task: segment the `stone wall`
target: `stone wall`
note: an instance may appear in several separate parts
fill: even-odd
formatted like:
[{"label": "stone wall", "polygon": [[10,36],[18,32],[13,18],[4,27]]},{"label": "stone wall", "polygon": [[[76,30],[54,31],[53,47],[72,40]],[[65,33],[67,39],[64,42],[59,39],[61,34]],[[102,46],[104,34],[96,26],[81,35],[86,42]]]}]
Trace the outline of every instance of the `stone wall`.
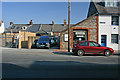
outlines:
[{"label": "stone wall", "polygon": [[[93,41],[98,42],[98,16],[96,15],[94,15],[84,20],[83,21],[76,24],[72,26],[71,25],[70,34],[70,49],[74,48],[73,47],[73,30],[80,30],[84,29],[88,30],[88,39],[89,41]],[[68,42],[65,42],[64,39],[64,35],[67,34],[68,34],[68,29],[67,29],[63,31],[62,30],[60,37],[60,49],[67,49],[68,47]]]}]

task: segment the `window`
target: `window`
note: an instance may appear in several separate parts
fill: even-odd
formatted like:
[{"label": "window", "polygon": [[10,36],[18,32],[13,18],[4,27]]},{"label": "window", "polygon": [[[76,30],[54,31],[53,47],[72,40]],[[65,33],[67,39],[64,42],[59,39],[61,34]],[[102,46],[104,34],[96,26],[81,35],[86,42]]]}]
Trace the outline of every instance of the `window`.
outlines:
[{"label": "window", "polygon": [[89,42],[83,42],[78,45],[82,46],[89,46],[88,43]]},{"label": "window", "polygon": [[100,45],[94,42],[90,42],[90,46],[99,47]]},{"label": "window", "polygon": [[16,27],[16,29],[19,29],[19,27]]},{"label": "window", "polygon": [[64,37],[64,41],[68,41],[68,34],[65,34]]},{"label": "window", "polygon": [[112,16],[112,25],[119,25],[119,17],[117,16]]},{"label": "window", "polygon": [[105,7],[118,7],[119,5],[119,4],[118,0],[105,0]]},{"label": "window", "polygon": [[114,43],[118,44],[118,34],[112,34],[111,37],[111,43]]},{"label": "window", "polygon": [[25,26],[24,26],[20,29],[25,30],[28,28]]},{"label": "window", "polygon": [[14,29],[15,27],[16,26],[12,26],[11,29]]}]

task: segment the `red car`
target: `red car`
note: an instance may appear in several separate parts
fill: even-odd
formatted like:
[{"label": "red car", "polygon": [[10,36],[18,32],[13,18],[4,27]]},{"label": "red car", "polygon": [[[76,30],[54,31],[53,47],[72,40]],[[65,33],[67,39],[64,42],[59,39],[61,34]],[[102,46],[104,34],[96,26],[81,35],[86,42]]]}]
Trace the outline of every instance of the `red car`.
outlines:
[{"label": "red car", "polygon": [[84,54],[103,54],[107,56],[113,55],[114,52],[112,48],[104,47],[97,43],[93,41],[78,41],[78,43],[74,45],[73,49],[72,50],[73,53],[79,55],[77,56],[82,56]]}]

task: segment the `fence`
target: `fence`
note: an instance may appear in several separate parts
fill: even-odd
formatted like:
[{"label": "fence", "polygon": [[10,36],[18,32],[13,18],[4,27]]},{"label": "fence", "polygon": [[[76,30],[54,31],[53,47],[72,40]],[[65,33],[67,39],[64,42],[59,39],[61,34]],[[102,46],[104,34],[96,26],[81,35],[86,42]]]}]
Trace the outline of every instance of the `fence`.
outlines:
[{"label": "fence", "polygon": [[23,31],[19,31],[19,33],[3,33],[2,36],[1,41],[2,39],[2,46],[5,47],[3,46],[12,47],[24,48],[28,48],[28,37],[32,36],[30,37],[36,37],[36,33],[28,32]]}]

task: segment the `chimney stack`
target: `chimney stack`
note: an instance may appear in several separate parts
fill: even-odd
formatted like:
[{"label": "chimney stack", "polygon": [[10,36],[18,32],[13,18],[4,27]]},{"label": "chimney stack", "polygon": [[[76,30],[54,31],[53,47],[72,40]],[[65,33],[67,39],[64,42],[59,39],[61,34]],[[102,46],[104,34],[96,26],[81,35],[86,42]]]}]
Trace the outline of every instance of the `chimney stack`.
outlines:
[{"label": "chimney stack", "polygon": [[32,20],[28,23],[31,25],[33,25],[33,21]]},{"label": "chimney stack", "polygon": [[1,23],[4,23],[2,20]]},{"label": "chimney stack", "polygon": [[52,25],[54,25],[54,21],[52,21]]},{"label": "chimney stack", "polygon": [[51,31],[55,30],[54,29],[54,21],[52,21],[52,30]]},{"label": "chimney stack", "polygon": [[66,26],[66,19],[64,19],[64,26]]},{"label": "chimney stack", "polygon": [[13,22],[10,22],[11,27],[13,24]]}]

